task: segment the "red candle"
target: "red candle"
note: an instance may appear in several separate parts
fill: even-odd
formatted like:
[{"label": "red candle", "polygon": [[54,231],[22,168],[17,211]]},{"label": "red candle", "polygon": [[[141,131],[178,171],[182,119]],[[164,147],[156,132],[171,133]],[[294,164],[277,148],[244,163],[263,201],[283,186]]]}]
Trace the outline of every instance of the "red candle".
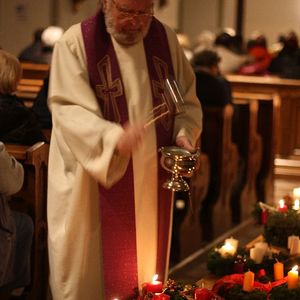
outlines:
[{"label": "red candle", "polygon": [[234,264],[233,269],[234,273],[239,274],[243,274],[244,272],[244,268],[245,264],[242,258],[243,257],[238,257],[237,260],[234,261]]},{"label": "red candle", "polygon": [[212,296],[212,292],[209,290],[205,288],[197,288],[194,293],[194,296],[195,300],[211,300]]},{"label": "red candle", "polygon": [[155,300],[169,300],[171,299],[169,295],[161,293],[155,293],[155,294],[152,299]]},{"label": "red candle", "polygon": [[264,225],[267,223],[268,217],[268,211],[266,210],[262,210],[261,215],[261,224]]},{"label": "red candle", "polygon": [[287,205],[286,205],[284,200],[282,199],[280,200],[279,201],[278,211],[283,213],[287,211],[288,209]]},{"label": "red candle", "polygon": [[159,275],[154,275],[152,281],[150,282],[143,283],[142,287],[143,295],[144,295],[151,292],[152,293],[162,293],[163,286],[162,282],[157,280],[158,276]]}]

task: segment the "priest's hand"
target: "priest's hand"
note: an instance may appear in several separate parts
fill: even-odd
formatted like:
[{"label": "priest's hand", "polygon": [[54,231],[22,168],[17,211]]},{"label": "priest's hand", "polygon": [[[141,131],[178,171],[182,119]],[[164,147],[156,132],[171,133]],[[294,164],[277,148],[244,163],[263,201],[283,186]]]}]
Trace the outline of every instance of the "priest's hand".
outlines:
[{"label": "priest's hand", "polygon": [[128,123],[127,122],[124,126],[124,131],[119,140],[116,146],[116,151],[117,149],[118,154],[125,156],[129,155],[136,149],[137,149],[142,142],[145,132],[146,131],[143,125],[138,124],[134,124],[132,125]]},{"label": "priest's hand", "polygon": [[[196,151],[196,150],[192,145],[186,136],[180,136],[176,138],[176,145],[187,150],[192,153],[195,153]],[[198,170],[200,166],[200,156],[199,156],[196,162],[195,169],[196,170]],[[191,175],[192,177],[192,174]]]},{"label": "priest's hand", "polygon": [[178,136],[176,139],[176,144],[177,146],[185,149],[186,150],[190,151],[192,153],[196,151],[196,150],[192,145],[186,136]]}]

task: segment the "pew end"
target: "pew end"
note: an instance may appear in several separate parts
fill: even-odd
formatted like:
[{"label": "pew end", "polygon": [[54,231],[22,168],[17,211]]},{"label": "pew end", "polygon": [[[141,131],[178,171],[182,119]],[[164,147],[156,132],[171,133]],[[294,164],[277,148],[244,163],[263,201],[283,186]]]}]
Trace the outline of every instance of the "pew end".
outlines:
[{"label": "pew end", "polygon": [[12,208],[26,212],[31,216],[34,223],[34,233],[32,249],[32,278],[30,288],[29,300],[35,300],[46,299],[46,295],[48,287],[48,268],[47,245],[47,223],[46,208],[47,178],[47,172],[49,145],[43,142],[39,142],[31,146],[11,144],[6,144],[7,151],[19,161],[23,164],[25,174],[24,179],[24,183],[21,191],[14,196],[17,200],[12,199]]},{"label": "pew end", "polygon": [[223,107],[203,107],[203,130],[201,138],[201,148],[203,152],[208,155],[210,163],[210,180],[207,195],[203,201],[200,216],[200,221],[205,241],[209,241],[222,233],[231,227],[231,217],[230,196],[237,172],[238,158],[239,157],[236,145],[232,141],[232,134],[233,106],[229,104]]}]

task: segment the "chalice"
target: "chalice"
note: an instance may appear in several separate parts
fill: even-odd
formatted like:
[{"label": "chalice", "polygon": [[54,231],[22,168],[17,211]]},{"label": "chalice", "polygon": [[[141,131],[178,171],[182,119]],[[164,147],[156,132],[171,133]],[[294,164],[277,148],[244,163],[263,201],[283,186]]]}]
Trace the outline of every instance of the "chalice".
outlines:
[{"label": "chalice", "polygon": [[158,150],[161,152],[161,157],[160,162],[162,167],[166,170],[172,174],[171,178],[164,182],[163,185],[164,188],[169,189],[173,191],[188,191],[189,187],[188,183],[182,177],[191,177],[197,165],[197,162],[200,155],[200,151],[198,148],[195,153],[191,153],[191,152],[182,148],[175,146],[169,146],[167,147],[162,147]]},{"label": "chalice", "polygon": [[[161,147],[158,151],[162,153],[160,162],[163,168],[172,173],[172,177],[163,184],[164,188],[174,191],[188,191],[189,187],[188,183],[182,177],[191,177],[193,172],[196,167],[200,152],[199,148],[194,154],[182,148],[174,146],[170,146],[168,147]],[[152,109],[145,123],[144,127],[146,128],[160,119],[165,117],[168,115],[176,115],[184,113],[184,100],[181,94],[179,86],[174,78],[166,78],[164,82],[164,93],[162,94],[163,102]]]}]

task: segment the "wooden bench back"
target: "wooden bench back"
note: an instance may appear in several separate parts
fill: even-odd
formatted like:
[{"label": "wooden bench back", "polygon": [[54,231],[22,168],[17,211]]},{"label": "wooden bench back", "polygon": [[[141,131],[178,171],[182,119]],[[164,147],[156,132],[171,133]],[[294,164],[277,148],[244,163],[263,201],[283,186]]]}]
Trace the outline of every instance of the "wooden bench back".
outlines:
[{"label": "wooden bench back", "polygon": [[12,200],[12,205],[14,209],[19,209],[26,212],[32,217],[34,224],[34,233],[32,253],[32,280],[29,298],[29,300],[34,300],[47,299],[46,295],[48,283],[48,269],[47,246],[46,198],[47,186],[47,170],[49,146],[42,141],[31,146],[18,145],[10,144],[6,144],[7,151],[19,161],[23,164],[25,173],[24,183],[20,192],[15,196],[17,200],[16,201]]},{"label": "wooden bench back", "polygon": [[21,63],[22,71],[23,71],[22,78],[27,79],[39,79],[44,80],[45,78],[49,77],[50,66],[48,64],[44,64],[28,63],[23,62]]},{"label": "wooden bench back", "polygon": [[[210,181],[207,195],[203,201],[202,210],[200,217],[200,222],[202,222],[202,233],[211,235],[204,238],[209,240],[217,236],[227,230],[231,225],[231,218],[230,197],[231,191],[236,175],[238,159],[238,153],[236,145],[233,144],[231,135],[232,129],[233,107],[229,104],[223,107],[203,107],[203,131],[201,137],[201,150],[208,155],[210,163]],[[223,215],[229,215],[224,221]]]},{"label": "wooden bench back", "polygon": [[[199,216],[201,205],[203,200],[207,194],[209,184],[210,176],[210,172],[209,159],[207,155],[203,153],[201,153],[199,158],[200,164],[198,169],[194,171],[193,175],[190,179],[190,202],[189,209],[180,227],[179,236],[181,248],[180,247],[181,260],[187,257],[198,250],[201,246],[202,240],[202,230],[200,226],[199,220]],[[193,236],[193,243],[190,242],[190,237]]]},{"label": "wooden bench back", "polygon": [[50,66],[46,64],[42,64],[30,63],[21,62],[22,72],[22,78],[17,86],[17,90],[16,95],[23,100],[24,104],[28,107],[32,107],[33,104],[44,83],[44,79],[49,77]]},{"label": "wooden bench back", "polygon": [[23,100],[24,104],[28,107],[31,107],[33,104],[38,95],[38,94],[43,86],[44,82],[42,79],[26,79],[22,78],[19,83],[17,87],[17,90],[16,95]]},{"label": "wooden bench back", "polygon": [[279,136],[280,111],[281,99],[278,93],[274,93],[264,94],[258,93],[239,92],[233,94],[235,101],[253,101],[258,103],[257,118],[257,134],[261,137],[262,143],[261,163],[256,180],[256,190],[257,200],[265,202],[272,203],[273,199],[274,185],[274,166],[275,154],[278,148]]},{"label": "wooden bench back", "polygon": [[257,100],[250,100],[246,98],[234,98],[236,113],[234,120],[233,131],[233,139],[238,147],[241,159],[239,167],[240,167],[238,180],[234,188],[232,200],[232,206],[236,207],[240,206],[240,216],[235,216],[237,221],[244,220],[249,217],[257,200],[256,189],[256,185],[257,175],[261,167],[262,155],[262,140],[257,128],[258,124],[258,110],[259,106]]},{"label": "wooden bench back", "polygon": [[[266,76],[253,76],[231,75],[227,75],[226,78],[230,82],[233,92],[244,92],[258,94],[276,94],[281,100],[279,111],[280,115],[280,122],[278,125],[278,139],[275,151],[278,156],[280,157],[284,168],[284,160],[286,160],[286,165],[290,165],[289,159],[300,160],[300,84],[300,80],[288,79]],[[300,171],[296,167],[294,171]]]}]

